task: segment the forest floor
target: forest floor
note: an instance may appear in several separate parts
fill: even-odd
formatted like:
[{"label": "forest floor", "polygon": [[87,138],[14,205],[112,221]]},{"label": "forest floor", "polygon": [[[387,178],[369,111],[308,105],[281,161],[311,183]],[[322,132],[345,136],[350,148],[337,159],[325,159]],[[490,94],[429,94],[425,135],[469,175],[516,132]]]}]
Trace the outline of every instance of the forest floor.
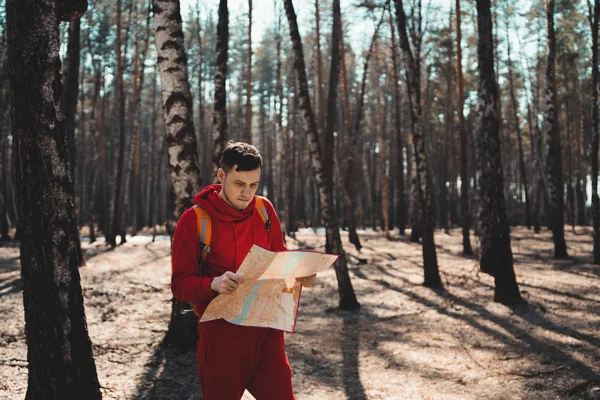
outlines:
[{"label": "forest floor", "polygon": [[[444,290],[430,290],[421,285],[423,278],[421,246],[395,234],[390,242],[379,232],[361,232],[363,250],[358,254],[343,235],[353,285],[362,307],[356,312],[339,311],[336,277],[332,268],[320,275],[316,285],[303,291],[296,333],[286,335],[286,346],[292,368],[295,394],[300,399],[600,399],[600,267],[591,264],[592,240],[589,228],[566,233],[570,259],[554,260],[550,232],[535,235],[525,228],[512,228],[512,241],[517,279],[526,304],[510,308],[493,302],[493,278],[479,272],[476,257],[461,256],[461,230],[436,233],[437,254]],[[201,399],[194,356],[162,345],[170,315],[170,247],[167,238],[151,243],[148,234],[140,234],[114,250],[108,250],[102,241],[84,245],[88,265],[80,269],[90,336],[104,399]],[[0,254],[0,399],[23,399],[27,385],[27,367],[18,247],[3,245]],[[325,236],[307,231],[288,241],[289,248],[311,248],[324,251]]]}]

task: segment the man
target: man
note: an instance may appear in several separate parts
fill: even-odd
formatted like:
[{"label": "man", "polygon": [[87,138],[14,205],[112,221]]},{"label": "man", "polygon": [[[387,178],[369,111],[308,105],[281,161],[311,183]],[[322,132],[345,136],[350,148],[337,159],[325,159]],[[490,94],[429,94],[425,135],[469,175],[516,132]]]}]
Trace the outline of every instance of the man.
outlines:
[{"label": "man", "polygon": [[[198,242],[197,219],[193,209],[185,210],[177,225],[172,244],[172,277],[171,288],[174,295],[179,301],[193,301],[196,310],[201,316],[212,299],[219,295],[231,295],[245,281],[236,272],[252,246],[256,244],[272,251],[286,251],[279,219],[271,203],[264,198],[270,224],[265,225],[255,206],[255,194],[259,184],[262,167],[262,157],[254,146],[239,142],[229,142],[223,152],[217,176],[220,184],[206,186],[193,201],[210,215],[212,226],[211,248],[202,265],[198,265],[201,250]],[[197,351],[199,378],[205,400],[240,400],[246,388],[258,400],[283,400],[294,399],[291,378],[291,370],[284,347],[283,332],[275,329],[235,325],[221,319],[207,322],[199,323]],[[316,276],[298,279],[303,286],[313,286]]]}]

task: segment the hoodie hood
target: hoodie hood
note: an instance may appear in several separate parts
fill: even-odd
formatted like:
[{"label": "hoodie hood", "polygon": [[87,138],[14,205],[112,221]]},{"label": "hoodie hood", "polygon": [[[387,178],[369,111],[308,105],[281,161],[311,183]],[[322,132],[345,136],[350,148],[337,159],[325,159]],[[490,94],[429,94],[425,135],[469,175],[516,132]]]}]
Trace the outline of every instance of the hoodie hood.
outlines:
[{"label": "hoodie hood", "polygon": [[243,220],[253,215],[255,206],[255,198],[253,198],[246,209],[240,211],[236,209],[219,196],[222,186],[221,184],[212,184],[201,190],[194,198],[194,203],[201,207],[214,218],[224,221],[234,222]]}]

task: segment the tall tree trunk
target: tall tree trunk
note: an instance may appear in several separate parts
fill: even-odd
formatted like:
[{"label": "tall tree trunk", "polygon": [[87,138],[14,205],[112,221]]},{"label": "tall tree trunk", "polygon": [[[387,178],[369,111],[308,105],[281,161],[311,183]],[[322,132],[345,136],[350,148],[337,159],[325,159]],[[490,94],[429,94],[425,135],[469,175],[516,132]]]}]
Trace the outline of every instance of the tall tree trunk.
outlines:
[{"label": "tall tree trunk", "polygon": [[598,88],[598,80],[599,76],[598,63],[598,27],[600,16],[600,0],[594,0],[593,17],[590,14],[592,42],[592,97],[591,101],[592,115],[591,165],[592,195],[593,238],[593,264],[600,264],[600,202],[598,194],[598,150],[600,137],[599,132]]},{"label": "tall tree trunk", "polygon": [[[9,102],[9,94],[6,88],[8,84],[6,76],[8,60],[6,56],[6,51],[4,51],[0,60],[0,143],[2,170],[0,177],[0,196],[2,200],[2,208],[0,208],[0,241],[6,241],[10,240],[9,233],[9,204],[11,197],[9,190],[9,184],[11,180],[11,164],[9,160],[9,144],[8,131],[10,105]],[[4,42],[4,37],[1,42]]]},{"label": "tall tree trunk", "polygon": [[228,42],[229,38],[228,25],[229,17],[227,0],[220,0],[218,12],[219,20],[217,30],[216,53],[215,80],[215,97],[213,119],[213,126],[214,130],[213,135],[214,139],[213,156],[213,179],[216,179],[216,172],[219,168],[220,158],[228,138],[228,134],[226,102],[226,86],[227,72]]},{"label": "tall tree trunk", "polygon": [[[384,233],[387,239],[391,239],[389,228],[389,217],[388,213],[389,207],[389,186],[387,174],[387,157],[386,150],[387,146],[386,142],[385,125],[385,113],[384,106],[383,91],[381,87],[381,83],[377,79],[377,104],[378,114],[380,147],[379,150],[380,158],[381,192],[381,205],[382,225]],[[378,74],[385,74],[384,67],[384,61],[377,59]],[[379,53],[376,49],[376,54],[380,54]]]},{"label": "tall tree trunk", "polygon": [[[347,267],[345,254],[342,247],[333,198],[333,186],[328,184],[329,180],[326,170],[332,171],[332,166],[323,165],[315,117],[311,106],[302,44],[292,0],[283,0],[289,25],[294,55],[294,66],[296,73],[299,101],[299,106],[303,119],[308,139],[309,149],[315,177],[319,191],[323,218],[326,224],[327,238],[327,251],[336,254],[340,255],[334,266],[338,283],[338,291],[340,296],[339,307],[344,310],[352,310],[360,307],[353,289]],[[334,21],[332,31],[332,59],[329,102],[335,104],[335,98],[337,90],[337,82],[339,75],[339,38],[341,22],[339,0],[333,0],[333,15]],[[326,139],[326,144],[334,142]]]},{"label": "tall tree trunk", "polygon": [[65,122],[68,145],[71,156],[71,174],[75,179],[76,147],[74,134],[75,132],[75,118],[77,107],[79,84],[80,46],[80,19],[78,18],[69,23],[67,53],[63,68],[63,82],[64,90],[62,95],[66,118]]},{"label": "tall tree trunk", "polygon": [[[78,19],[87,8],[87,1],[67,3],[49,1],[42,3],[30,0],[8,0],[6,4],[10,93],[11,99],[12,130],[15,140],[15,165],[17,181],[21,265],[28,368],[29,372],[26,399],[101,399],[101,393],[87,329],[78,267],[82,261],[74,212],[74,195],[70,157],[66,135],[66,122],[61,96],[59,46],[59,21]],[[31,62],[32,53],[36,55],[35,62]]]},{"label": "tall tree trunk", "polygon": [[547,8],[548,58],[546,73],[546,88],[545,99],[544,122],[548,143],[548,151],[546,167],[550,208],[550,223],[553,234],[554,248],[554,258],[560,259],[568,257],[564,234],[564,206],[563,195],[564,191],[563,180],[561,142],[556,106],[555,65],[555,51],[556,43],[554,25],[554,0],[548,0]]},{"label": "tall tree trunk", "polygon": [[[121,222],[122,208],[122,195],[121,193],[123,186],[126,138],[125,125],[125,96],[123,80],[124,68],[124,64],[122,51],[122,36],[121,32],[122,20],[122,0],[117,0],[116,6],[117,8],[117,32],[116,43],[117,69],[115,78],[116,102],[116,114],[118,138],[118,152],[116,160],[117,168],[113,194],[110,200],[109,225],[106,235],[106,242],[112,247],[116,247],[116,235],[122,232]],[[121,237],[121,243],[124,243],[124,237]]]},{"label": "tall tree trunk", "polygon": [[[77,107],[79,84],[80,46],[80,19],[78,18],[70,22],[69,29],[67,52],[64,68],[64,85],[65,89],[63,93],[62,98],[65,109],[65,124],[67,144],[71,158],[71,177],[75,183],[76,147],[74,134],[75,130],[75,118]],[[81,254],[81,265],[85,264],[83,253],[78,234],[75,240]]]},{"label": "tall tree trunk", "polygon": [[[365,58],[360,93],[357,100],[354,118],[354,126],[348,125],[347,130],[348,142],[345,157],[345,171],[344,184],[342,188],[348,209],[355,215],[349,217],[354,217],[354,229],[349,225],[349,240],[359,252],[362,247],[358,234],[356,232],[356,226],[358,222],[358,214],[362,214],[357,197],[355,187],[359,164],[362,160],[358,153],[358,143],[361,137],[360,128],[362,122],[364,109],[364,98],[366,90],[366,83],[368,72],[369,61],[373,53],[374,46],[379,34],[379,30],[383,22],[384,11],[375,31]],[[343,79],[342,83],[345,87],[343,95],[343,101],[349,105],[349,97],[347,91],[348,88],[347,79]],[[346,77],[345,62],[345,57],[342,53],[342,62],[344,66],[344,78]],[[341,41],[343,44],[343,37]]]},{"label": "tall tree trunk", "polygon": [[420,94],[420,46],[421,24],[421,1],[417,1],[418,13],[416,24],[418,31],[417,43],[413,43],[414,54],[410,46],[406,23],[406,18],[402,0],[394,0],[396,11],[396,17],[400,39],[400,44],[403,54],[407,77],[411,116],[413,131],[413,140],[416,165],[416,183],[420,207],[422,236],[423,242],[422,246],[424,265],[424,285],[433,288],[442,286],[438,268],[436,251],[434,238],[433,213],[429,188],[429,170],[423,130]]},{"label": "tall tree trunk", "polygon": [[459,119],[460,143],[460,167],[461,187],[460,191],[461,201],[461,215],[463,254],[472,256],[473,252],[471,245],[470,238],[471,216],[469,208],[469,193],[470,181],[468,171],[468,145],[464,114],[464,83],[462,67],[462,40],[461,17],[460,0],[456,0],[456,30],[457,36],[456,40],[457,48],[457,85],[458,103],[457,107]]},{"label": "tall tree trunk", "polygon": [[[129,204],[129,192],[132,188],[131,204],[132,202],[132,215],[131,220],[132,236],[136,235],[138,228],[138,201],[140,184],[139,180],[141,123],[142,93],[145,75],[145,67],[146,55],[149,43],[151,11],[149,7],[145,14],[147,17],[144,35],[140,34],[141,29],[137,22],[138,18],[136,14],[134,25],[136,34],[133,67],[133,96],[132,100],[133,118],[133,136],[130,149],[130,154],[124,187],[125,189],[125,196],[124,205]],[[134,183],[130,186],[130,179]]]},{"label": "tall tree trunk", "polygon": [[[347,170],[352,167],[348,161],[354,157],[355,150],[350,148],[350,144],[352,140],[352,128],[350,118],[350,104],[348,82],[345,52],[344,36],[343,29],[340,38],[341,66],[341,86],[342,94],[341,98],[342,118],[345,133],[343,137],[344,147],[344,160],[342,160],[342,152],[338,152],[338,162],[347,173],[339,179],[343,182],[340,186],[347,211],[347,219],[349,238],[350,243],[354,245],[358,252],[362,247],[357,231],[357,209],[358,203],[352,189],[354,183],[354,179],[348,179],[350,172]],[[369,53],[366,58],[370,57]]]},{"label": "tall tree trunk", "polygon": [[319,125],[319,130],[321,133],[325,131],[326,108],[325,93],[324,89],[322,61],[321,43],[320,20],[319,0],[315,0],[315,21],[316,25],[315,27],[316,53],[317,75],[317,88],[315,92],[316,97],[315,106],[317,110],[317,118]]},{"label": "tall tree trunk", "polygon": [[[517,136],[518,148],[519,166],[522,184],[525,197],[525,209],[526,225],[529,230],[532,224],[531,219],[530,205],[529,198],[529,189],[527,181],[527,176],[526,172],[522,139],[522,135],[518,113],[518,105],[516,97],[512,62],[511,55],[510,39],[507,36],[507,63],[509,87],[510,104],[511,104],[513,115],[513,127]],[[507,25],[507,31],[509,28]]]},{"label": "tall tree trunk", "polygon": [[244,130],[243,141],[247,143],[252,143],[252,105],[251,101],[252,93],[252,22],[253,4],[252,0],[248,0],[249,11],[248,16],[249,25],[248,26],[248,48],[247,71],[246,94],[245,128]]},{"label": "tall tree trunk", "polygon": [[[444,147],[444,159],[440,161],[444,164],[441,184],[439,185],[441,192],[440,201],[441,205],[440,224],[440,228],[443,227],[445,233],[449,235],[451,226],[450,215],[450,210],[452,182],[453,178],[452,172],[453,168],[453,151],[452,147],[453,141],[454,110],[452,108],[452,67],[453,45],[450,39],[449,46],[447,55],[448,59],[446,81],[447,95],[446,93],[445,115],[444,122],[446,143]],[[450,7],[450,16],[448,32],[452,31],[452,7]]]},{"label": "tall tree trunk", "polygon": [[393,69],[394,91],[394,123],[397,151],[397,183],[396,220],[400,235],[404,235],[408,219],[407,214],[407,203],[405,197],[404,162],[405,162],[403,148],[404,150],[404,141],[402,135],[402,125],[401,104],[398,67],[398,60],[395,28],[391,8],[389,10],[391,37],[391,53]]},{"label": "tall tree trunk", "polygon": [[521,300],[513,265],[513,257],[510,242],[510,232],[505,205],[503,175],[501,160],[501,152],[498,101],[499,94],[494,69],[494,55],[492,33],[492,21],[490,9],[490,0],[477,0],[478,44],[478,54],[479,76],[478,91],[479,105],[477,127],[479,185],[479,199],[480,203],[479,218],[481,245],[480,267],[482,271],[491,274],[495,279],[495,287],[494,300],[505,304],[517,302]]},{"label": "tall tree trunk", "polygon": [[[166,224],[167,231],[172,238],[176,224],[183,211],[193,205],[193,198],[200,188],[200,173],[198,165],[197,146],[193,118],[193,105],[187,73],[187,61],[185,53],[179,0],[154,0],[154,24],[156,35],[156,47],[158,51],[158,64],[161,78],[164,118],[166,129],[165,141],[170,169],[171,187],[170,193],[172,208]],[[197,319],[192,312],[181,316],[180,311],[186,306],[173,298],[171,317],[165,341],[175,346],[185,349],[194,349],[197,336],[196,330]]]}]

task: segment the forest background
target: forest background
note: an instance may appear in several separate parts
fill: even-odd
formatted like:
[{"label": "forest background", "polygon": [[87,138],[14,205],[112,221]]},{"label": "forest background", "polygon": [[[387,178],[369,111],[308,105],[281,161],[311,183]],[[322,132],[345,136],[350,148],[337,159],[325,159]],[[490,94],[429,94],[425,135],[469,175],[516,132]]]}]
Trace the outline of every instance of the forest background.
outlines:
[{"label": "forest background", "polygon": [[[516,396],[595,398],[598,395],[598,264],[600,264],[600,213],[598,200],[598,3],[567,0],[292,2],[99,0],[82,7],[83,1],[48,1],[48,9],[29,2],[0,2],[0,238],[2,243],[2,293],[8,304],[0,312],[13,323],[2,331],[3,365],[28,370],[30,396],[51,390],[94,397],[160,397],[175,389],[155,383],[163,374],[171,382],[177,370],[169,366],[168,357],[184,362],[195,345],[195,320],[179,313],[187,305],[170,299],[163,257],[180,214],[201,187],[214,181],[217,160],[227,139],[242,140],[258,145],[266,161],[259,193],[272,199],[290,248],[315,248],[342,255],[315,292],[330,303],[324,307],[315,297],[307,299],[313,318],[306,323],[308,333],[324,321],[339,321],[341,368],[323,367],[329,379],[308,366],[326,356],[327,343],[299,334],[295,356],[303,372],[300,391],[306,397],[340,394],[328,391],[341,381],[347,398],[389,398],[392,389],[381,382],[370,386],[358,378],[374,374],[404,381],[406,373],[420,373],[417,388],[407,398],[433,395],[427,389],[436,374],[398,368],[400,349],[416,350],[396,342],[398,321],[411,308],[407,321],[420,328],[426,343],[446,335],[448,393],[459,397],[502,391],[502,377],[514,378]],[[164,341],[152,341],[139,353],[151,359],[136,370],[141,383],[136,388],[100,387],[92,353],[99,354],[99,366],[122,363],[132,350],[122,343],[93,348],[94,339],[123,327],[117,323],[127,313],[117,309],[109,290],[94,287],[112,277],[129,302],[147,300],[143,291],[129,286],[144,285],[153,293],[169,296],[170,313],[160,301],[150,302],[164,328]],[[130,259],[152,257],[139,267],[152,282],[136,283],[136,277],[107,264],[115,255]],[[463,380],[456,375],[469,361],[449,362],[461,354],[493,380],[481,387],[481,376]],[[6,369],[6,392],[24,391],[22,372]],[[46,358],[65,345],[82,356],[76,360]],[[467,343],[497,342],[478,360]],[[374,339],[368,323],[381,324],[394,338]],[[83,300],[93,323],[103,328],[87,337]],[[428,312],[434,310],[454,328],[447,332],[436,323]],[[55,325],[67,320],[79,334],[69,335]],[[360,329],[366,351],[350,327],[363,317]],[[386,363],[358,362],[361,351]],[[51,70],[60,78],[51,85],[40,79]],[[26,325],[13,306],[23,298]],[[432,368],[427,351],[416,353],[421,362]],[[484,324],[500,325],[509,335],[500,334]],[[63,371],[58,378],[31,371]],[[496,360],[508,361],[505,371],[494,368]],[[42,102],[60,111],[48,116]],[[122,353],[123,359],[103,358],[107,353]],[[142,266],[153,265],[162,273],[154,275]],[[561,341],[578,343],[561,352]],[[477,329],[466,336],[461,324]],[[35,39],[51,38],[48,47]],[[81,269],[83,292],[78,266],[98,267]],[[47,146],[47,137],[60,139]]]}]

